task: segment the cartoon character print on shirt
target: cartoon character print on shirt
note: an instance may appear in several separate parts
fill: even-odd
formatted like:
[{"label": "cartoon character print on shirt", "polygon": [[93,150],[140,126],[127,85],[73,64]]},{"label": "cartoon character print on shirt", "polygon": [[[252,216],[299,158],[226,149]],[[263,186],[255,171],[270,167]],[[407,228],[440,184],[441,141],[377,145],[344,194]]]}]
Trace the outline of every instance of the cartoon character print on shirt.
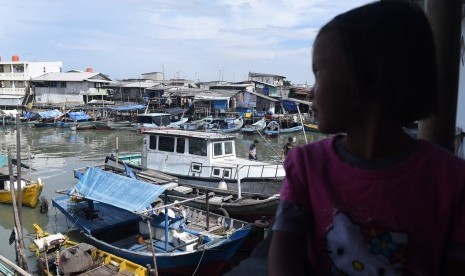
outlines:
[{"label": "cartoon character print on shirt", "polygon": [[331,271],[333,275],[402,275],[406,272],[402,266],[407,260],[407,253],[408,235],[401,233],[391,232],[372,223],[366,226],[360,226],[353,223],[349,217],[342,213],[337,213],[334,218],[332,228],[328,231],[326,236],[328,252],[332,265]]}]

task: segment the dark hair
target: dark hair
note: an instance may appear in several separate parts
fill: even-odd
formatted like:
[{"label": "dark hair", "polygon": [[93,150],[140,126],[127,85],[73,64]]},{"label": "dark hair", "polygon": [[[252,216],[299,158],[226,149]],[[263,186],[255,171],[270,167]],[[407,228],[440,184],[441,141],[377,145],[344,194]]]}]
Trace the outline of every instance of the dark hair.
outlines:
[{"label": "dark hair", "polygon": [[259,143],[259,141],[258,140],[254,140],[253,143]]},{"label": "dark hair", "polygon": [[425,14],[417,5],[401,1],[381,1],[359,7],[337,16],[325,25],[320,31],[318,36],[326,31],[335,30],[340,36],[349,66],[352,70],[355,83],[361,96],[368,100],[378,101],[402,123],[408,123],[425,118],[436,112],[438,99],[436,58],[434,41],[430,26]]}]

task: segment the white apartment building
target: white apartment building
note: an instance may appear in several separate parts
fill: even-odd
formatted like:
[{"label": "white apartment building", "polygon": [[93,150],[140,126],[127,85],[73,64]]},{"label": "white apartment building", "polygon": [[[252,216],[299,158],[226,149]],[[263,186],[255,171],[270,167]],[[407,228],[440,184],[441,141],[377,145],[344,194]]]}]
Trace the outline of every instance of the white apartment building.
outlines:
[{"label": "white apartment building", "polygon": [[19,56],[14,54],[9,62],[0,57],[0,105],[2,108],[7,107],[16,107],[31,101],[33,97],[33,93],[30,81],[31,79],[49,72],[62,72],[62,61],[46,62],[36,62],[20,61]]}]

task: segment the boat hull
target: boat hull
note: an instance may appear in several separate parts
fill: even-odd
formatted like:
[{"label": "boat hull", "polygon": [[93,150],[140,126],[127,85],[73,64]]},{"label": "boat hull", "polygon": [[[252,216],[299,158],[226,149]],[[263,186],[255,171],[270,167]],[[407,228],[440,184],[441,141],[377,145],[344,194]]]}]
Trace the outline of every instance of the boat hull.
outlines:
[{"label": "boat hull", "polygon": [[[22,204],[23,206],[27,206],[33,208],[38,204],[40,195],[44,186],[44,184],[38,181],[36,181],[22,188],[21,195]],[[4,203],[11,204],[12,202],[11,190],[0,190],[0,203]],[[16,190],[15,193],[16,201],[18,198],[18,194]]]},{"label": "boat hull", "polygon": [[[262,178],[245,178],[241,179],[240,184],[241,188],[241,192],[253,194],[259,194],[263,196],[272,196],[280,193],[280,191],[282,184],[283,178],[279,177],[275,178],[271,177],[264,177]],[[180,184],[184,184],[196,186],[200,187],[217,188],[219,184],[219,182],[223,180],[220,178],[204,177],[181,175],[173,173],[165,172],[164,173],[177,177]],[[236,179],[222,179],[226,182],[228,190],[238,192],[238,183]]]},{"label": "boat hull", "polygon": [[314,124],[304,124],[303,127],[304,125],[304,130],[310,132],[320,133],[319,128],[318,130],[318,125]]}]

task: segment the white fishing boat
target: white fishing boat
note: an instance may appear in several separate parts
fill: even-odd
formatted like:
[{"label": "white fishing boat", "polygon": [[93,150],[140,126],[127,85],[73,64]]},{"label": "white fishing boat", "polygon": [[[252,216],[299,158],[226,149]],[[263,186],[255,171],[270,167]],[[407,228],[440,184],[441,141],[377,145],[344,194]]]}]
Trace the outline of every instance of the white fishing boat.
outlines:
[{"label": "white fishing boat", "polygon": [[243,192],[273,195],[278,194],[285,174],[282,164],[250,160],[236,156],[235,145],[236,136],[219,133],[165,129],[153,129],[142,132],[145,134],[142,148],[141,163],[142,168],[157,170],[178,177],[181,182],[202,186],[217,187],[221,179],[226,182],[228,189]]}]

